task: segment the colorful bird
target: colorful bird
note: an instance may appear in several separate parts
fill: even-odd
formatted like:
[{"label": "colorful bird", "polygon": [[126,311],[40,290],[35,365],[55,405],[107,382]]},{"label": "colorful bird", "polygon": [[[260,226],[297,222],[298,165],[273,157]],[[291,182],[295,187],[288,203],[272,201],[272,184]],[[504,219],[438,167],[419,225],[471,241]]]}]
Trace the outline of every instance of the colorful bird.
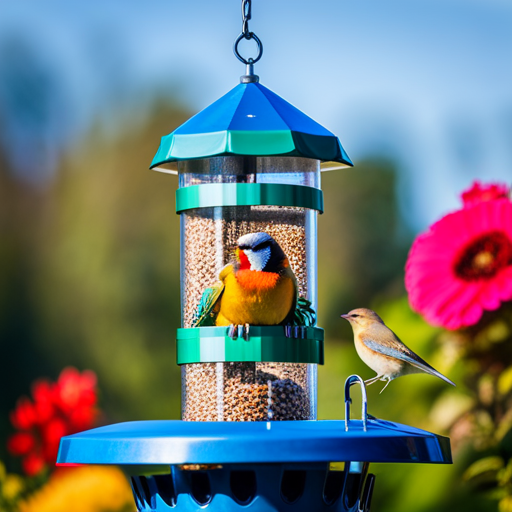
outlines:
[{"label": "colorful bird", "polygon": [[424,372],[437,377],[454,386],[455,384],[427,363],[405,345],[401,341],[374,311],[364,308],[358,308],[340,316],[349,321],[353,329],[355,346],[358,354],[362,361],[378,374],[364,383],[369,385],[379,380],[387,381],[381,393],[393,379],[408,374]]},{"label": "colorful bird", "polygon": [[244,338],[248,338],[250,325],[266,326],[293,323],[298,299],[297,283],[287,257],[276,241],[265,232],[246,234],[238,239],[235,253],[236,261],[225,266],[219,274],[219,282],[204,291],[192,326],[216,325],[221,326],[231,326],[230,335],[235,338],[236,332],[235,326],[244,325]]}]

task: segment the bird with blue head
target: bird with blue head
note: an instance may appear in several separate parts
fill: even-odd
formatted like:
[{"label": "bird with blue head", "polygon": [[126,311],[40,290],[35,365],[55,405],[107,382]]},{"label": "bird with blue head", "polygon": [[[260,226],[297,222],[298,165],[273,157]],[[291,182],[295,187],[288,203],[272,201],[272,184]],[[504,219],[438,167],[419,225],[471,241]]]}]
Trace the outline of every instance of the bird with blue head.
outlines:
[{"label": "bird with blue head", "polygon": [[220,272],[218,282],[205,290],[197,309],[193,326],[230,326],[229,336],[236,337],[237,326],[243,326],[243,337],[248,338],[250,325],[265,326],[297,324],[297,318],[302,318],[302,325],[313,325],[316,317],[310,303],[305,298],[299,298],[297,282],[287,257],[277,242],[268,234],[264,232],[244,234],[238,239],[234,261],[226,265]]}]

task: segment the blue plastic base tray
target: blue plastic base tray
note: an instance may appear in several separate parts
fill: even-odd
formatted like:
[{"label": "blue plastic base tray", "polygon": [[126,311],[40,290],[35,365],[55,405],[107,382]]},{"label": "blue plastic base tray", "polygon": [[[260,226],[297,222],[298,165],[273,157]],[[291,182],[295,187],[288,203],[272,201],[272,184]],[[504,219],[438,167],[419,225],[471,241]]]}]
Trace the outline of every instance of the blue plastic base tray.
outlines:
[{"label": "blue plastic base tray", "polygon": [[136,465],[209,464],[265,463],[292,463],[344,461],[438,463],[451,463],[450,439],[411,427],[377,419],[368,419],[366,432],[361,420],[350,420],[348,431],[345,421],[222,422],[187,422],[172,420],[128,422],[99,428],[62,438],[57,463]]}]

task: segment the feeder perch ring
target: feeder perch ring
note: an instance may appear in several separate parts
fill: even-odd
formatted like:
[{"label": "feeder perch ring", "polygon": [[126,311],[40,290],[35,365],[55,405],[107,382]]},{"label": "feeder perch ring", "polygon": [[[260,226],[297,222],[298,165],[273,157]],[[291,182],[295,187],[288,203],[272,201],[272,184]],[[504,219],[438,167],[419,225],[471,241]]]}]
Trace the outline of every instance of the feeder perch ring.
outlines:
[{"label": "feeder perch ring", "polygon": [[251,335],[248,341],[241,338],[233,339],[229,336],[227,327],[209,327],[181,328],[177,329],[177,364],[220,362],[276,362],[324,364],[324,330],[317,327],[291,327],[303,333],[303,337],[286,337],[286,326],[251,326]]}]

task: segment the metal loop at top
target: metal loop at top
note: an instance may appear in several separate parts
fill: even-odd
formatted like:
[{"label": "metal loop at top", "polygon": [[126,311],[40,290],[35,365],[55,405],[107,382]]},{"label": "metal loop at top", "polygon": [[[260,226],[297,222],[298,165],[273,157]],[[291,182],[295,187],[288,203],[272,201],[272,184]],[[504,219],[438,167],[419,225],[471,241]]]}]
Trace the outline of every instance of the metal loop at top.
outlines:
[{"label": "metal loop at top", "polygon": [[[257,77],[253,73],[253,65],[260,60],[263,52],[263,47],[261,41],[254,33],[249,30],[249,21],[251,18],[251,0],[242,0],[242,32],[235,41],[233,48],[234,53],[237,58],[247,66],[247,76],[244,78],[249,78],[249,81],[257,81]],[[241,56],[238,47],[239,43],[243,39],[249,40],[254,39],[258,47],[258,53],[256,57],[247,59]]]},{"label": "metal loop at top", "polygon": [[367,422],[368,418],[367,407],[367,396],[366,389],[364,381],[360,376],[356,375],[352,375],[348,377],[345,383],[345,430],[348,431],[349,429],[350,413],[350,405],[352,401],[350,395],[350,387],[355,384],[359,383],[361,387],[362,399],[362,415],[363,429],[366,433],[367,429]]},{"label": "metal loop at top", "polygon": [[[254,64],[259,61],[262,56],[263,51],[263,47],[260,39],[252,32],[248,32],[246,35],[242,32],[235,41],[233,48],[236,57],[242,62],[247,65]],[[246,59],[240,55],[238,48],[239,43],[243,39],[249,40],[254,39],[257,44],[258,48],[258,53],[256,57],[252,58]]]}]

